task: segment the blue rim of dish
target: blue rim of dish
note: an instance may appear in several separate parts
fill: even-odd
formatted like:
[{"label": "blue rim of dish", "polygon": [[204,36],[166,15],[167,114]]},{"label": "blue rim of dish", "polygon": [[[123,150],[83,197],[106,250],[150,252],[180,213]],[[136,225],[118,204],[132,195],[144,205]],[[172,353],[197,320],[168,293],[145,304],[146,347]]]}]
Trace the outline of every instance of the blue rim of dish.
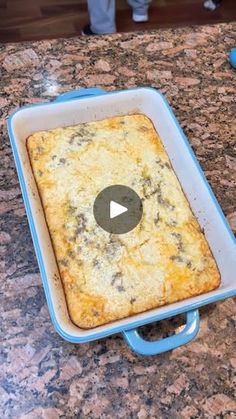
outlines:
[{"label": "blue rim of dish", "polygon": [[[104,338],[111,335],[140,327],[147,324],[156,322],[166,318],[170,318],[176,315],[188,312],[223,299],[236,295],[236,288],[232,290],[223,292],[217,295],[209,296],[204,298],[204,293],[202,300],[188,305],[184,307],[180,307],[173,309],[166,313],[152,315],[146,319],[134,320],[127,325],[119,326],[115,326],[110,330],[100,331],[89,336],[84,336],[78,337],[69,334],[62,329],[56,317],[52,301],[42,255],[37,235],[28,195],[21,165],[16,145],[12,128],[12,121],[15,115],[25,109],[44,106],[52,106],[59,103],[55,97],[54,101],[40,104],[28,105],[22,107],[11,114],[7,121],[8,132],[18,175],[23,198],[25,206],[32,238],[38,262],[47,301],[52,322],[59,335],[69,342],[74,343],[82,343]],[[193,163],[198,170],[200,175],[206,186],[217,211],[222,220],[230,238],[236,247],[236,240],[231,229],[215,196],[188,141],[178,121],[164,95],[157,89],[150,87],[140,87],[132,89],[126,89],[119,91],[106,92],[96,88],[82,89],[84,93],[81,97],[82,92],[78,89],[78,98],[74,97],[70,100],[68,96],[64,99],[60,100],[60,103],[78,99],[93,97],[105,94],[112,95],[126,91],[146,90],[150,90],[160,95],[172,118],[191,156]]]}]

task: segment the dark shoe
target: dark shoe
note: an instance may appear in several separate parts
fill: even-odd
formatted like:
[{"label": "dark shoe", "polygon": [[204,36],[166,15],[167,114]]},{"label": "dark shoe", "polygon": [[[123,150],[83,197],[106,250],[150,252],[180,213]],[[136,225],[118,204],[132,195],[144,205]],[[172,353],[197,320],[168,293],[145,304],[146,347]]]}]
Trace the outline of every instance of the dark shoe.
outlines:
[{"label": "dark shoe", "polygon": [[89,24],[88,24],[82,29],[81,34],[81,35],[86,36],[91,36],[98,35],[92,31]]}]

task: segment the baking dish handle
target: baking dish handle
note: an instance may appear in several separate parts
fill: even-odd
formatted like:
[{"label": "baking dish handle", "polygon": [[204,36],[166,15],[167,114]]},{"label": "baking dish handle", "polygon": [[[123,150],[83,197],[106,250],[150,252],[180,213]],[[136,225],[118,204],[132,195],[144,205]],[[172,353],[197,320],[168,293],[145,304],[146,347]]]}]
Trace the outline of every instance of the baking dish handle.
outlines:
[{"label": "baking dish handle", "polygon": [[67,92],[63,93],[57,97],[54,101],[57,102],[61,102],[73,99],[89,97],[90,96],[98,96],[106,94],[106,91],[102,89],[94,87],[92,88],[83,88],[78,90],[74,90]]},{"label": "baking dish handle", "polygon": [[133,329],[123,332],[124,337],[130,347],[137,353],[143,355],[155,355],[175,349],[190,342],[197,334],[199,330],[199,314],[198,310],[194,310],[186,312],[186,324],[184,328],[181,332],[169,337],[163,339],[158,341],[147,341],[142,338],[139,334],[137,329]]}]

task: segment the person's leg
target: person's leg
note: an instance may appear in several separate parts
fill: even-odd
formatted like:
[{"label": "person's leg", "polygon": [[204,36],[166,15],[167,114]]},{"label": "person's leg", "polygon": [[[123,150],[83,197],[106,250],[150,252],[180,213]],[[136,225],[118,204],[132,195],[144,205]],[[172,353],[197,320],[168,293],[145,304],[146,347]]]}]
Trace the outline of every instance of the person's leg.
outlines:
[{"label": "person's leg", "polygon": [[101,34],[112,33],[116,32],[115,17],[115,0],[88,0],[88,7],[90,19],[90,27],[92,31],[96,34]]},{"label": "person's leg", "polygon": [[128,0],[128,4],[132,7],[133,11],[133,20],[137,22],[147,21],[148,19],[148,8],[151,1],[152,0]]}]

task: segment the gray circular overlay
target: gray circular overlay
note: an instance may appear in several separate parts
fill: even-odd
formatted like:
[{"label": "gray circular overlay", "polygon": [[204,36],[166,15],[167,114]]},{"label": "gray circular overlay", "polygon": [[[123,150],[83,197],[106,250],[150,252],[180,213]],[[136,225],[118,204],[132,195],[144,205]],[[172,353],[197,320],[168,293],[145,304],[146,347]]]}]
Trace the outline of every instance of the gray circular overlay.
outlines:
[{"label": "gray circular overlay", "polygon": [[[134,190],[126,186],[120,185],[114,185],[106,188],[101,191],[97,196],[94,202],[93,211],[95,219],[97,223],[101,228],[110,233],[117,234],[124,234],[129,232],[135,228],[141,220],[143,212],[143,208],[142,201]],[[120,205],[126,209],[123,213],[112,218],[110,216],[110,209],[111,203],[116,204]]]}]

